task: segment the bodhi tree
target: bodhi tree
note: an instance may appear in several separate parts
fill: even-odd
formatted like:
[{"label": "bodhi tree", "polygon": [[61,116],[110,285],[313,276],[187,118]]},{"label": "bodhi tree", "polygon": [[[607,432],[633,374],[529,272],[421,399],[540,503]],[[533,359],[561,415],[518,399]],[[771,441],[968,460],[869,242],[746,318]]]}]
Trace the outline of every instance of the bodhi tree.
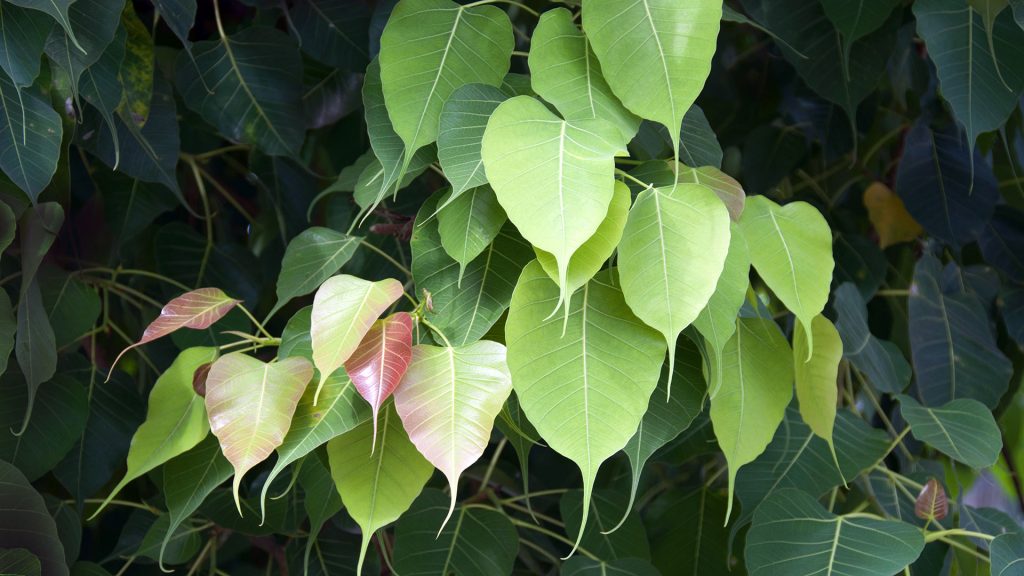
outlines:
[{"label": "bodhi tree", "polygon": [[605,575],[1024,575],[1024,398],[1020,391],[1024,353],[1024,3],[1019,0],[152,0],[0,0],[0,573],[24,576],[183,574]]}]

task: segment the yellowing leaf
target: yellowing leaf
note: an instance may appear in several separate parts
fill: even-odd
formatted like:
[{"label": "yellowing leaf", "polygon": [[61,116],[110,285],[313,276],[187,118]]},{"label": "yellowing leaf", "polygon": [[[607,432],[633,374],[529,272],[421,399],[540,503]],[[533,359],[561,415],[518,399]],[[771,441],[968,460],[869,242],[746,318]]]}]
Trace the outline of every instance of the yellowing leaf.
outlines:
[{"label": "yellowing leaf", "polygon": [[238,491],[244,474],[269,456],[282,442],[289,429],[299,399],[313,375],[313,366],[303,357],[291,357],[269,364],[237,351],[219,358],[210,369],[207,379],[205,401],[212,431],[219,441],[224,455],[234,468],[233,494],[240,516],[242,512]]},{"label": "yellowing leaf", "polygon": [[329,279],[321,285],[315,296],[312,310],[310,331],[313,354],[313,362],[320,374],[314,404],[318,400],[320,392],[327,378],[350,357],[374,322],[403,292],[402,284],[396,280],[390,279],[374,282],[347,275],[340,275]]},{"label": "yellowing leaf", "polygon": [[411,364],[395,394],[395,406],[409,436],[421,454],[447,477],[450,487],[450,506],[442,528],[454,511],[459,476],[482,455],[489,441],[494,421],[511,392],[512,384],[506,360],[506,350],[503,345],[489,341],[479,341],[464,347],[442,347],[419,345],[413,347]]},{"label": "yellowing leaf", "polygon": [[813,338],[816,343],[812,353],[809,349],[808,339],[803,323],[798,323],[794,329],[793,343],[794,355],[794,371],[796,390],[801,416],[814,433],[828,443],[837,468],[841,471],[833,442],[833,429],[835,421],[838,394],[837,381],[839,365],[843,355],[843,346],[839,333],[829,320],[821,315],[817,315],[812,322]]},{"label": "yellowing leaf", "polygon": [[863,193],[863,203],[868,212],[868,217],[879,236],[879,244],[883,248],[899,243],[912,241],[923,233],[921,225],[916,222],[906,209],[901,198],[884,184],[877,182],[870,185]]}]

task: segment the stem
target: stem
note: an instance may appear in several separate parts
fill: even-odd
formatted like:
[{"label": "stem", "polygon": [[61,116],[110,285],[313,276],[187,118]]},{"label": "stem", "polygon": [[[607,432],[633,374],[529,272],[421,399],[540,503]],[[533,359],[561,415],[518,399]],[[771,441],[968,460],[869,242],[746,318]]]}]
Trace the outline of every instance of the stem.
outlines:
[{"label": "stem", "polygon": [[885,413],[881,406],[878,398],[874,393],[870,385],[858,370],[851,368],[852,372],[857,378],[862,390],[868,397],[886,428],[895,439],[895,443],[901,448],[904,455],[911,459],[913,458],[912,454],[902,441],[903,438],[909,430],[909,426],[905,429],[903,433],[897,433],[895,428],[891,421]]},{"label": "stem", "polygon": [[1001,450],[1009,473],[1013,482],[1019,503],[1023,512],[1024,510],[1024,479],[1017,468],[1012,452],[1008,447],[1008,444],[1004,433],[1003,444]]},{"label": "stem", "polygon": [[983,561],[986,563],[990,563],[990,559],[986,556],[977,552],[977,550],[972,547],[967,546],[953,539],[943,537],[938,539],[940,541],[950,546],[970,554]]},{"label": "stem", "polygon": [[[251,321],[257,328],[266,338],[271,340],[275,339],[266,329],[263,324],[258,321],[244,305],[240,303],[238,307]],[[280,342],[279,338],[277,342]]]},{"label": "stem", "polygon": [[210,173],[196,163],[193,163],[198,169],[203,178],[212,185],[217,192],[222,196],[251,224],[255,224],[255,219]]},{"label": "stem", "polygon": [[[129,345],[136,343],[116,324],[112,321],[108,319],[107,324],[111,330],[121,338]],[[136,347],[131,349],[140,356],[143,360],[155,373],[159,374],[160,371],[148,356],[141,349],[141,347]]]},{"label": "stem", "polygon": [[527,508],[518,504],[512,503],[506,503],[505,506],[511,509],[527,515],[533,514],[538,520],[542,520],[548,523],[561,528],[565,527],[564,523],[552,517],[540,513],[532,512]]},{"label": "stem", "polygon": [[200,552],[191,566],[186,576],[191,576],[195,574],[202,562],[209,553],[213,545],[215,538],[210,538]]},{"label": "stem", "polygon": [[423,316],[419,317],[419,321],[429,328],[439,336],[448,348],[453,348],[453,346],[440,329],[427,320]]},{"label": "stem", "polygon": [[882,290],[878,290],[875,295],[877,296],[898,297],[907,297],[910,295],[910,291],[905,289],[884,289]]},{"label": "stem", "polygon": [[521,51],[513,51],[511,55],[516,56],[527,58],[529,57],[529,52]]},{"label": "stem", "polygon": [[495,469],[497,462],[500,457],[503,450],[507,444],[507,437],[502,437],[501,441],[498,443],[487,467],[484,475],[482,479],[478,493],[486,489],[490,481],[490,479]]},{"label": "stem", "polygon": [[[123,500],[114,499],[106,503],[112,505],[117,505],[134,508],[147,511],[154,514],[159,514],[161,511],[153,507],[146,504]],[[97,498],[93,499],[87,499],[83,500],[83,503],[88,504],[101,504],[105,502],[103,499]],[[67,504],[73,504],[77,502],[72,498],[63,502]]]},{"label": "stem", "polygon": [[952,536],[957,536],[977,538],[989,541],[993,540],[995,537],[987,534],[956,528],[926,533],[925,542],[930,542]]},{"label": "stem", "polygon": [[523,544],[545,557],[548,561],[557,566],[561,563],[556,556],[545,550],[537,544],[525,538],[520,538],[519,541]]},{"label": "stem", "polygon": [[113,276],[122,275],[131,275],[147,277],[165,282],[185,291],[191,290],[189,287],[173,279],[147,270],[118,268],[116,269],[104,267],[93,267],[75,271],[72,274],[84,274],[98,272],[107,273]]},{"label": "stem", "polygon": [[250,146],[242,144],[234,144],[194,155],[193,158],[199,161],[204,161],[217,156],[228,153],[238,151],[246,151],[250,150]]},{"label": "stem", "polygon": [[551,490],[538,491],[498,500],[503,505],[507,505],[510,503],[516,502],[530,498],[561,495],[566,493],[569,489],[549,489]]},{"label": "stem", "polygon": [[503,3],[519,7],[522,10],[536,17],[539,17],[539,13],[528,6],[515,0],[478,0],[480,1],[470,3],[462,6],[463,9],[471,8],[476,6],[497,3]]},{"label": "stem", "polygon": [[[195,288],[199,288],[202,284],[205,271],[211,253],[213,248],[213,223],[210,211],[209,203],[203,179],[198,166],[194,161],[188,161],[190,166],[200,195],[203,206],[206,235],[206,242],[197,277]],[[217,22],[220,28],[219,10],[217,1],[212,2],[217,12]]]},{"label": "stem", "polygon": [[[559,541],[572,547],[575,543],[564,536],[539,526],[515,518],[509,517],[509,519],[515,526],[534,531]],[[600,561],[599,558],[582,546],[578,546],[577,550],[579,553],[593,560]]]},{"label": "stem", "polygon": [[653,185],[649,183],[646,183],[638,179],[626,172],[620,169],[616,168],[616,173],[625,177],[642,186],[646,188],[653,188]]},{"label": "stem", "polygon": [[364,239],[360,240],[360,245],[376,253],[385,259],[408,277],[412,279],[412,272],[406,267],[391,256],[376,246]]}]

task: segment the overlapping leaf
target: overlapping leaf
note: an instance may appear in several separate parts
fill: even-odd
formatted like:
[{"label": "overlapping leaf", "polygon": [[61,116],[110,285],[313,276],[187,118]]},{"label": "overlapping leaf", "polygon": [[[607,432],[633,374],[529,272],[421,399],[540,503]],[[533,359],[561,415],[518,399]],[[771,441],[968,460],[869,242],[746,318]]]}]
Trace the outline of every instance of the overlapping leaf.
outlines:
[{"label": "overlapping leaf", "polygon": [[89,416],[89,405],[86,389],[78,380],[63,374],[59,375],[40,389],[35,399],[37,416],[16,436],[10,432],[21,429],[28,401],[25,383],[13,372],[0,378],[0,395],[5,399],[0,409],[0,459],[14,465],[31,481],[35,481],[56,465],[74,447],[86,424],[86,420]]},{"label": "overlapping leaf", "polygon": [[991,573],[996,576],[1021,576],[1024,572],[1024,533],[1016,533],[1000,535],[991,542]]},{"label": "overlapping leaf", "polygon": [[53,519],[48,512],[43,499],[16,467],[0,459],[0,542],[4,543],[4,548],[19,548],[26,549],[39,558],[42,568],[42,574],[46,576],[67,576],[69,572],[66,563],[64,551]]},{"label": "overlapping leaf", "polygon": [[302,49],[318,60],[335,68],[356,71],[362,70],[367,64],[369,47],[368,30],[371,10],[364,4],[359,2],[354,3],[343,0],[305,0],[294,5],[289,11],[292,23],[301,40]]},{"label": "overlapping leaf", "polygon": [[61,27],[53,28],[45,46],[45,51],[50,60],[65,74],[73,92],[77,94],[79,81],[83,71],[99,60],[104,50],[114,37],[119,24],[123,3],[117,0],[78,0],[54,3],[47,0],[37,3],[56,6],[60,4],[70,4],[70,8],[64,7],[67,19],[56,18]]},{"label": "overlapping leaf", "polygon": [[18,2],[10,2],[0,8],[0,36],[3,40],[0,44],[0,67],[16,86],[27,86],[32,84],[40,70],[40,56],[54,23],[41,12],[20,7]]},{"label": "overlapping leaf", "polygon": [[311,293],[349,261],[357,250],[362,239],[357,236],[350,236],[324,227],[309,227],[289,242],[281,263],[281,270],[277,284],[277,302],[275,311],[284,305],[293,298]]},{"label": "overlapping leaf", "polygon": [[801,416],[814,433],[828,443],[838,467],[838,462],[833,441],[833,429],[835,421],[838,396],[838,373],[840,362],[843,356],[843,344],[839,333],[830,321],[821,314],[812,319],[811,329],[814,333],[813,339],[817,341],[817,346],[811,351],[808,343],[812,338],[808,337],[802,324],[798,324],[794,331],[793,344],[795,385]]},{"label": "overlapping leaf", "polygon": [[[346,363],[346,370],[359,393],[371,407],[375,438],[379,410],[384,403],[393,393],[405,375],[413,358],[412,342],[413,338],[413,319],[408,313],[399,312],[387,318],[376,321],[364,337]],[[375,447],[375,442],[371,447],[371,452]]]},{"label": "overlapping leaf", "polygon": [[50,181],[56,170],[63,130],[60,118],[50,105],[30,90],[19,88],[4,74],[0,73],[0,169],[34,201]]},{"label": "overlapping leaf", "polygon": [[854,285],[848,282],[841,285],[836,289],[833,304],[838,316],[835,326],[843,342],[843,354],[879,390],[894,394],[902,392],[909,384],[911,377],[911,367],[897,346],[891,342],[876,338],[869,330],[866,304]]},{"label": "overlapping leaf", "polygon": [[438,227],[441,243],[447,253],[460,264],[460,280],[467,266],[493,242],[506,221],[506,216],[493,191],[489,186],[485,185],[465,191],[456,197],[453,191],[439,201],[443,208],[438,211]]},{"label": "overlapping leaf", "polygon": [[445,103],[441,111],[437,141],[439,162],[447,179],[452,183],[452,193],[446,201],[452,201],[467,190],[486,184],[487,178],[481,155],[482,142],[489,117],[497,107],[509,97],[502,90],[486,84],[467,84],[454,91]]},{"label": "overlapping leaf", "polygon": [[901,413],[908,423],[915,438],[925,442],[952,458],[976,469],[988,468],[995,464],[1002,446],[1002,440],[999,429],[989,409],[976,400],[965,398],[953,400],[939,407],[924,407],[912,398],[904,395],[899,397]]},{"label": "overlapping leaf", "polygon": [[714,292],[706,305],[694,321],[693,325],[704,339],[705,343],[714,349],[716,366],[709,366],[710,391],[715,392],[721,380],[722,367],[718,363],[722,360],[721,352],[736,331],[736,319],[750,283],[749,279],[750,263],[746,240],[737,224],[731,224],[728,250],[722,272],[717,281]]}]

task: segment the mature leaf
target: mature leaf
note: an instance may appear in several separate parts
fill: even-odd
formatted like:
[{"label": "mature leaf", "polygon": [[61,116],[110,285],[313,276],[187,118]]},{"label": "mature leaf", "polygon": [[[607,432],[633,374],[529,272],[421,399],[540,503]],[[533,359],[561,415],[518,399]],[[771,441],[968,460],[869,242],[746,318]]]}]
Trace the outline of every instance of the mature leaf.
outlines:
[{"label": "mature leaf", "polygon": [[506,221],[506,215],[490,186],[484,185],[466,191],[456,197],[452,191],[440,200],[441,207],[438,211],[438,227],[441,243],[447,253],[460,264],[460,281],[467,266],[486,249],[496,238]]},{"label": "mature leaf", "polygon": [[721,146],[702,109],[694,104],[689,108],[684,116],[680,136],[680,152],[678,160],[689,166],[707,168],[721,168],[723,153]]},{"label": "mature leaf", "polygon": [[489,341],[480,341],[463,347],[439,347],[420,344],[412,348],[412,359],[401,385],[394,392],[395,406],[410,439],[423,456],[444,474],[449,481],[451,500],[448,514],[442,525],[446,524],[453,513],[457,496],[458,479],[465,470],[482,456],[490,438],[494,421],[512,390],[512,384],[506,360],[506,350],[503,345]]},{"label": "mature leaf", "polygon": [[[374,438],[376,438],[377,418],[380,408],[396,389],[406,373],[412,360],[413,320],[407,312],[398,312],[384,319],[377,320],[363,338],[346,363],[346,370],[359,393],[371,408],[374,425]],[[376,447],[372,444],[371,451]]]},{"label": "mature leaf", "polygon": [[788,489],[777,493],[764,502],[755,513],[752,527],[748,533],[745,551],[746,564],[751,576],[803,576],[822,573],[845,574],[851,576],[873,576],[896,573],[917,559],[924,546],[924,538],[919,528],[901,522],[857,517],[837,516],[827,511],[812,497],[801,491]]},{"label": "mature leaf", "polygon": [[508,308],[517,279],[522,269],[534,256],[532,249],[516,232],[512,224],[507,224],[484,252],[468,265],[460,280],[460,265],[445,252],[441,243],[437,222],[430,218],[435,211],[440,195],[436,194],[423,203],[417,216],[411,241],[412,257],[412,270],[417,292],[429,291],[433,310],[426,310],[426,319],[437,326],[455,346],[461,346],[475,342],[485,335]]},{"label": "mature leaf", "polygon": [[0,289],[0,374],[5,373],[8,365],[10,354],[14,347],[17,329],[17,321],[14,312],[13,306],[6,291]]},{"label": "mature leaf", "polygon": [[833,248],[836,265],[833,277],[833,286],[839,286],[844,283],[851,283],[855,285],[862,298],[869,299],[873,297],[885,281],[888,271],[888,261],[885,254],[876,242],[865,236],[854,234],[844,234],[840,232],[836,234]]},{"label": "mature leaf", "polygon": [[133,5],[127,3],[121,16],[122,28],[126,33],[126,47],[123,61],[120,68],[120,76],[124,90],[123,99],[120,105],[126,122],[131,122],[138,126],[144,126],[149,116],[154,90],[154,46],[153,39],[146,27],[136,14]]},{"label": "mature leaf", "polygon": [[891,189],[883,183],[875,182],[866,188],[863,194],[863,203],[868,212],[868,217],[879,237],[879,244],[883,249],[894,244],[911,241],[918,237],[923,232],[921,225],[917,223],[909,213],[900,197],[893,193]]},{"label": "mature leaf", "polygon": [[410,441],[392,404],[388,404],[383,411],[379,439],[380,447],[370,452],[375,437],[372,423],[365,422],[349,432],[330,441],[327,446],[332,476],[347,511],[362,529],[363,535],[356,574],[361,574],[369,541],[375,531],[397,519],[411,506],[433,473],[433,468]]},{"label": "mature leaf", "polygon": [[16,86],[27,86],[32,84],[40,72],[40,57],[54,23],[41,12],[20,7],[17,2],[10,2],[0,7],[0,46],[0,67]]},{"label": "mature leaf", "polygon": [[293,298],[311,293],[325,281],[336,273],[352,258],[363,238],[356,236],[350,236],[324,227],[310,227],[291,240],[285,251],[277,284],[277,301],[274,311],[278,310]]},{"label": "mature leaf", "polygon": [[671,186],[675,183],[686,183],[701,184],[712,189],[725,205],[729,212],[730,217],[735,223],[740,220],[744,208],[746,197],[745,192],[737,181],[714,166],[703,166],[695,168],[672,161],[652,161],[643,163],[629,174],[647,183],[652,187],[664,187]]},{"label": "mature leaf", "polygon": [[150,393],[146,419],[132,437],[127,460],[127,472],[92,516],[97,515],[128,483],[169,460],[188,451],[201,442],[208,434],[210,426],[203,398],[195,394],[192,384],[194,371],[202,365],[213,361],[217,354],[216,348],[196,348],[184,349],[171,365],[157,380]]},{"label": "mature leaf", "polygon": [[561,292],[554,311],[568,300],[568,268],[571,255],[595,233],[607,214],[614,191],[614,156],[625,153],[621,134],[613,124],[601,119],[562,121],[539,101],[529,96],[519,96],[503,102],[490,117],[483,141],[483,156],[488,178],[510,220],[532,245],[553,255],[558,265],[558,282]]},{"label": "mature leaf", "polygon": [[996,207],[993,217],[979,239],[979,245],[986,262],[993,265],[1001,270],[1015,282],[1024,283],[1024,213],[1008,205],[1001,205]]},{"label": "mature leaf", "polygon": [[716,361],[716,366],[709,366],[709,374],[712,384],[709,389],[714,392],[720,384],[722,368],[718,363],[722,360],[721,352],[736,331],[736,318],[742,305],[749,285],[750,260],[746,241],[738,225],[731,224],[728,250],[722,272],[717,281],[714,292],[706,305],[693,322],[695,328],[716,353],[713,357]]},{"label": "mature leaf", "polygon": [[74,0],[67,11],[70,27],[75,33],[69,37],[71,33],[61,19],[57,18],[62,27],[53,29],[46,43],[45,51],[50,60],[66,75],[73,92],[77,95],[79,80],[84,70],[98,61],[107,46],[115,36],[124,4],[118,0]]},{"label": "mature leaf", "polygon": [[804,202],[792,202],[782,207],[763,196],[754,196],[746,204],[740,226],[747,238],[751,263],[765,283],[808,330],[807,350],[810,355],[814,347],[811,323],[814,317],[820,314],[828,300],[830,283],[834,267],[832,252],[832,233],[821,213],[811,205]]},{"label": "mature leaf", "polygon": [[186,293],[171,300],[162,308],[159,316],[148,325],[140,339],[123,350],[115,360],[114,365],[129,350],[168,335],[182,328],[201,330],[207,328],[222,318],[242,301],[228,297],[220,288],[202,288]]},{"label": "mature leaf", "polygon": [[569,559],[563,563],[559,572],[560,576],[659,576],[660,574],[657,569],[650,565],[647,561],[636,558],[621,559],[608,562],[578,556]]},{"label": "mature leaf", "polygon": [[0,228],[0,256],[9,247],[14,240],[17,228],[17,218],[14,212],[7,203],[0,201],[0,224],[2,224],[2,228]]},{"label": "mature leaf", "polygon": [[300,471],[295,472],[298,476],[297,480],[303,491],[303,505],[310,522],[310,528],[304,558],[304,568],[307,574],[309,569],[309,556],[325,523],[333,516],[340,512],[343,506],[329,470],[319,457],[315,456],[303,461]]},{"label": "mature leaf", "polygon": [[[716,437],[728,463],[729,501],[726,518],[730,517],[737,475],[741,467],[752,462],[765,451],[785,415],[785,410],[792,397],[793,368],[791,348],[773,321],[760,318],[739,318],[735,333],[721,353],[721,367],[722,379],[717,389],[710,394],[711,407],[710,414]],[[716,351],[710,354],[715,361]]]},{"label": "mature leaf", "polygon": [[0,168],[34,203],[44,188],[48,185],[56,170],[63,130],[60,118],[50,105],[30,90],[17,87],[5,74],[0,73]]},{"label": "mature leaf", "polygon": [[[645,559],[650,558],[649,544],[644,525],[637,511],[626,509],[627,503],[622,492],[618,491],[600,489],[595,491],[591,507],[593,522],[584,527],[579,546],[604,561],[633,557]],[[579,490],[568,490],[559,501],[559,512],[570,538],[580,531],[582,516],[582,503]],[[618,527],[610,528],[612,522],[619,517],[624,518]]]},{"label": "mature leaf", "polygon": [[869,330],[866,304],[855,286],[848,282],[841,285],[836,289],[833,304],[838,316],[835,326],[843,342],[843,355],[880,391],[895,394],[902,392],[910,383],[911,375],[911,367],[898,347],[891,342],[876,338]]},{"label": "mature leaf", "polygon": [[0,540],[6,548],[24,548],[37,557],[41,563],[43,576],[67,576],[69,572],[65,560],[64,550],[58,535],[54,520],[48,512],[43,499],[16,467],[0,459]]},{"label": "mature leaf", "polygon": [[107,45],[99,59],[84,71],[79,87],[80,95],[100,113],[110,132],[114,159],[112,168],[117,169],[120,161],[120,143],[118,123],[115,119],[117,110],[124,94],[120,76],[120,69],[125,57],[126,41],[126,33],[123,26],[118,28],[111,42]]},{"label": "mature leaf", "polygon": [[710,71],[722,14],[722,3],[711,0],[700,0],[683,6],[672,0],[641,0],[625,5],[616,0],[588,0],[583,11],[583,26],[603,69],[606,80],[627,109],[638,115],[658,122],[668,129],[673,144],[674,158],[679,156],[679,133],[683,118],[702,89]]},{"label": "mature leaf", "polygon": [[[576,250],[569,262],[566,288],[570,295],[586,284],[605,264],[611,257],[621,240],[628,219],[631,197],[628,187],[620,181],[616,181],[614,193],[605,218],[593,235]],[[558,265],[554,255],[535,248],[537,259],[552,280],[558,281]]]},{"label": "mature leaf", "polygon": [[32,553],[26,549],[22,548],[2,548],[0,551],[0,574],[9,574],[19,576],[41,576],[41,564],[39,559]]},{"label": "mature leaf", "polygon": [[74,0],[9,0],[10,4],[43,12],[51,16],[62,27],[66,34],[70,35],[73,44],[77,50],[84,51],[84,49],[75,36],[70,22],[69,9]]},{"label": "mature leaf", "polygon": [[450,0],[401,0],[392,12],[381,38],[380,60],[384,99],[396,132],[405,144],[406,167],[416,150],[437,140],[442,106],[456,89],[466,84],[477,83],[498,86],[508,71],[514,42],[511,24],[506,13],[495,6],[462,6]]},{"label": "mature leaf", "polygon": [[154,6],[162,18],[187,49],[191,46],[188,37],[190,31],[194,25],[197,7],[195,0],[153,0]]},{"label": "mature leaf", "polygon": [[21,295],[25,294],[34,280],[43,259],[56,239],[61,229],[65,217],[63,208],[57,202],[47,202],[28,208],[23,215],[18,229],[20,237],[21,259]]},{"label": "mature leaf", "polygon": [[574,23],[572,13],[563,7],[542,13],[532,37],[529,61],[532,88],[540,96],[554,105],[565,119],[570,121],[602,118],[610,121],[618,127],[624,140],[630,140],[636,133],[641,120],[624,107],[601,74],[601,66],[587,39]]},{"label": "mature leaf", "polygon": [[995,576],[1019,576],[1024,575],[1024,533],[1016,532],[1016,533],[1000,535],[991,542],[991,573]]},{"label": "mature leaf", "polygon": [[559,290],[537,262],[527,265],[517,285],[506,325],[509,367],[521,408],[549,446],[578,465],[583,477],[583,517],[582,526],[586,526],[593,483],[601,463],[626,445],[637,429],[656,386],[665,351],[663,339],[637,319],[626,304],[612,271],[601,273],[582,288],[582,295],[571,304],[567,323],[550,316],[551,308],[558,298]]},{"label": "mature leaf", "polygon": [[367,5],[361,2],[349,2],[345,0],[304,0],[293,5],[289,12],[292,24],[300,39],[300,43],[303,50],[318,60],[335,68],[352,71],[362,71],[368,63],[369,39],[368,32],[370,17],[370,11]]},{"label": "mature leaf", "polygon": [[729,538],[729,532],[719,519],[725,516],[726,506],[725,497],[720,492],[701,485],[694,491],[680,495],[667,496],[672,499],[666,508],[658,514],[648,515],[651,534],[652,562],[665,573],[675,573],[688,576],[704,576],[725,574],[724,569]]},{"label": "mature leaf", "polygon": [[[365,118],[370,144],[379,164],[374,171],[368,165],[360,176],[360,181],[366,173],[375,175],[379,172],[373,187],[367,188],[375,193],[371,202],[359,202],[365,211],[369,212],[384,199],[385,195],[405,186],[406,182],[399,182],[400,172],[405,161],[405,146],[401,138],[396,132],[385,104],[379,59],[375,58],[367,66],[362,89],[362,97],[365,113]],[[363,186],[367,187],[370,182],[364,182]]]},{"label": "mature leaf", "polygon": [[224,458],[218,441],[213,437],[208,437],[198,445],[167,463],[163,470],[163,492],[169,516],[169,524],[161,544],[158,559],[162,568],[164,555],[172,536],[177,533],[179,526],[194,513],[214,489],[226,481],[234,473],[231,464]]},{"label": "mature leaf", "polygon": [[934,256],[925,255],[917,262],[908,301],[910,339],[918,389],[921,400],[928,406],[939,406],[957,398],[973,398],[993,409],[1006,391],[1012,374],[1011,363],[998,348],[983,305],[977,294],[962,292],[945,293],[942,288],[940,263]]},{"label": "mature leaf", "polygon": [[913,398],[904,395],[899,397],[902,416],[909,424],[914,437],[930,445],[946,455],[975,469],[987,468],[994,465],[999,456],[1002,440],[999,429],[990,410],[976,400],[963,398],[951,401],[940,407],[935,408],[922,406]]},{"label": "mature leaf", "polygon": [[812,320],[811,326],[817,345],[812,352],[809,347],[809,342],[812,338],[806,334],[803,324],[798,324],[794,330],[793,342],[795,387],[801,416],[814,433],[827,442],[839,468],[838,459],[833,441],[833,429],[835,421],[838,396],[838,375],[839,365],[843,355],[843,343],[837,330],[826,317],[819,315]]},{"label": "mature leaf", "polygon": [[242,512],[238,490],[246,472],[269,456],[272,451],[281,445],[289,429],[300,397],[313,375],[313,365],[303,357],[291,357],[268,364],[239,351],[221,357],[214,362],[207,377],[205,402],[212,432],[219,440],[224,455],[234,468],[233,494],[240,516]]},{"label": "mature leaf", "polygon": [[377,319],[403,292],[402,284],[396,280],[390,279],[374,282],[347,275],[340,275],[329,279],[321,285],[315,296],[312,310],[310,330],[313,362],[320,374],[314,404],[318,403],[319,396],[326,380],[348,360]]},{"label": "mature leaf", "polygon": [[995,130],[1002,126],[1016,106],[1019,96],[1024,89],[1024,31],[1013,22],[1012,14],[1005,10],[995,20],[991,30],[992,42],[986,42],[985,18],[967,3],[956,0],[925,0],[912,5],[919,35],[924,39],[930,57],[935,64],[942,96],[950,105],[958,121],[965,129],[968,148],[973,150],[978,134]]},{"label": "mature leaf", "polygon": [[439,162],[446,177],[452,184],[452,193],[447,200],[452,201],[468,190],[486,184],[487,179],[481,155],[482,142],[489,117],[500,104],[510,97],[501,90],[486,84],[468,84],[455,90],[447,100],[441,110],[437,141]]},{"label": "mature leaf", "polygon": [[934,132],[925,121],[918,121],[907,134],[897,174],[896,189],[911,216],[931,235],[957,249],[974,241],[982,232],[991,218],[999,197],[997,184],[991,170],[978,152],[971,152],[959,131],[952,127]]},{"label": "mature leaf", "polygon": [[404,576],[430,576],[440,574],[454,574],[458,576],[498,576],[511,574],[518,550],[519,540],[514,526],[506,516],[498,511],[466,506],[460,507],[454,522],[437,531],[447,511],[445,494],[428,488],[417,498],[409,512],[403,515],[395,530],[394,564],[396,571]]},{"label": "mature leaf", "polygon": [[15,434],[20,435],[24,433],[29,425],[34,407],[36,394],[40,386],[52,378],[57,369],[57,353],[54,333],[43,304],[38,279],[33,279],[18,304],[16,340],[15,345],[15,355],[27,386],[27,399],[22,423]]},{"label": "mature leaf", "polygon": [[16,467],[31,481],[35,481],[54,467],[72,449],[84,429],[89,412],[89,404],[85,387],[79,381],[62,374],[57,376],[38,392],[35,399],[37,417],[32,420],[19,436],[15,436],[12,431],[20,429],[25,416],[28,399],[25,384],[15,371],[0,378],[0,394],[4,399],[0,412],[0,458]]},{"label": "mature leaf", "polygon": [[852,45],[860,39],[881,27],[888,19],[896,4],[891,0],[823,0],[821,5],[826,15],[840,33],[843,40],[842,49],[843,65],[848,68],[851,49]]},{"label": "mature leaf", "polygon": [[176,65],[176,83],[186,104],[229,139],[257,146],[268,155],[295,155],[303,142],[305,130],[301,101],[302,79],[302,63],[297,47],[291,38],[272,28],[252,26],[220,39],[194,43],[191,54],[179,54]]}]

